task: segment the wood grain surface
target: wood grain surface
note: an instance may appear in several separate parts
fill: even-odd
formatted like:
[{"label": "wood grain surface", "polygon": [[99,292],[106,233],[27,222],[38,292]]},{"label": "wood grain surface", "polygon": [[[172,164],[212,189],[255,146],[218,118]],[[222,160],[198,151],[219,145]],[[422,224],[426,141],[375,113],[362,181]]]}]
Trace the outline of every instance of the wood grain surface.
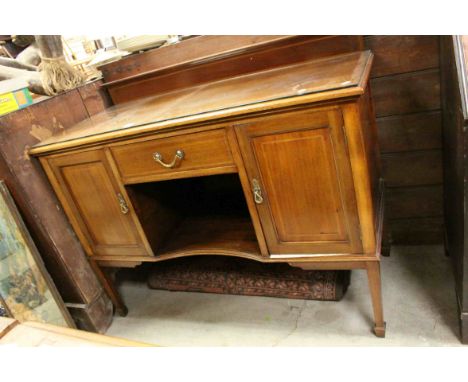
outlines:
[{"label": "wood grain surface", "polygon": [[43,140],[30,151],[32,153],[49,152],[53,146],[58,147],[81,145],[84,140],[88,142],[98,142],[108,136],[114,138],[118,135],[133,134],[139,131],[151,131],[159,128],[166,128],[182,123],[187,124],[211,120],[218,115],[225,117],[234,113],[244,115],[249,109],[258,109],[279,106],[278,102],[291,101],[294,105],[298,102],[311,102],[317,94],[317,100],[338,97],[358,95],[363,93],[373,55],[367,51],[334,56],[246,75],[168,93],[113,107],[77,125],[71,130],[56,133],[53,137]]},{"label": "wood grain surface", "polygon": [[104,75],[105,84],[116,104],[126,102],[144,97],[224,79],[258,71],[305,61],[322,57],[362,50],[363,46],[362,36],[250,36],[199,36],[183,41],[178,44],[167,46],[141,54],[129,56],[118,62],[105,65],[101,68]]}]

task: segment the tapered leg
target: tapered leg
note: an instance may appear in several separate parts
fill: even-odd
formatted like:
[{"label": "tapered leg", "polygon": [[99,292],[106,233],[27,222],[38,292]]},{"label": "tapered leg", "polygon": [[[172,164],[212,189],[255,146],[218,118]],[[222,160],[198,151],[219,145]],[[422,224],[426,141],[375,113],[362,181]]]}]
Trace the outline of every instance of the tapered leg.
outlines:
[{"label": "tapered leg", "polygon": [[385,324],[383,316],[383,311],[381,287],[380,261],[374,261],[372,262],[367,262],[366,264],[369,286],[374,314],[374,322],[375,320],[374,332],[377,337],[385,337]]},{"label": "tapered leg", "polygon": [[126,316],[128,313],[128,309],[125,305],[119,293],[115,287],[113,281],[99,266],[94,260],[89,260],[90,263],[98,278],[101,282],[104,289],[113,303],[116,313],[122,316]]}]

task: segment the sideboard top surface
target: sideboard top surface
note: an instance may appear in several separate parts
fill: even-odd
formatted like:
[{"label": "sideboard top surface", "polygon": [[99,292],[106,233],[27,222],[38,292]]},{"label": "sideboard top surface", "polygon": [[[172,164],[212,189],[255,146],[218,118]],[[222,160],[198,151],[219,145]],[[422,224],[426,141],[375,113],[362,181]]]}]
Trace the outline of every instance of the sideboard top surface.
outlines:
[{"label": "sideboard top surface", "polygon": [[48,153],[56,150],[105,141],[109,139],[130,136],[171,127],[179,126],[282,107],[299,104],[316,102],[327,99],[349,97],[362,94],[368,77],[373,54],[369,51],[362,51],[309,61],[231,78],[158,95],[111,107],[65,131],[61,131],[35,145],[30,151],[31,155]]}]

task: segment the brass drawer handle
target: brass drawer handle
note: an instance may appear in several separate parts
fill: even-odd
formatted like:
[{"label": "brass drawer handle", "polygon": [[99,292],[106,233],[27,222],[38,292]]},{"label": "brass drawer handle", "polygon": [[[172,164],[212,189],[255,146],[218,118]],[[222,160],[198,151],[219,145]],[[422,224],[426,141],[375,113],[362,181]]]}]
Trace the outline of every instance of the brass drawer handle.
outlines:
[{"label": "brass drawer handle", "polygon": [[165,163],[161,154],[158,152],[153,153],[153,159],[162,166],[166,168],[176,168],[185,156],[184,150],[178,149],[175,154],[174,158],[171,163]]},{"label": "brass drawer handle", "polygon": [[119,203],[122,214],[126,214],[130,211],[129,210],[128,206],[122,194],[118,193],[117,196]]},{"label": "brass drawer handle", "polygon": [[256,204],[262,204],[264,199],[263,200],[262,193],[259,182],[258,180],[254,178],[252,181],[253,186],[252,190],[253,190],[254,199]]}]

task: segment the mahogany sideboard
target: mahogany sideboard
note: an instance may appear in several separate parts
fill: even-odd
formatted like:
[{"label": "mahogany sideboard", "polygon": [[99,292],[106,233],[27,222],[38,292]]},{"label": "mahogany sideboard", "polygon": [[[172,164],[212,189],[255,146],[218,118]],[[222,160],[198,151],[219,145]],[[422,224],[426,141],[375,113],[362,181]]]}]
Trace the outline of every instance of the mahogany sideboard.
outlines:
[{"label": "mahogany sideboard", "polygon": [[[363,269],[367,271],[374,313],[376,335],[383,337],[385,332],[381,294],[380,261],[383,221],[383,194],[375,122],[368,81],[373,57],[369,51],[359,51],[256,72],[173,91],[112,107],[64,132],[55,135],[30,149],[29,153],[39,159],[62,205],[94,268],[99,272],[101,266],[128,267],[184,256],[204,254],[238,256],[263,262],[285,262],[304,269]],[[117,308],[125,308],[109,281],[105,285]]]}]

